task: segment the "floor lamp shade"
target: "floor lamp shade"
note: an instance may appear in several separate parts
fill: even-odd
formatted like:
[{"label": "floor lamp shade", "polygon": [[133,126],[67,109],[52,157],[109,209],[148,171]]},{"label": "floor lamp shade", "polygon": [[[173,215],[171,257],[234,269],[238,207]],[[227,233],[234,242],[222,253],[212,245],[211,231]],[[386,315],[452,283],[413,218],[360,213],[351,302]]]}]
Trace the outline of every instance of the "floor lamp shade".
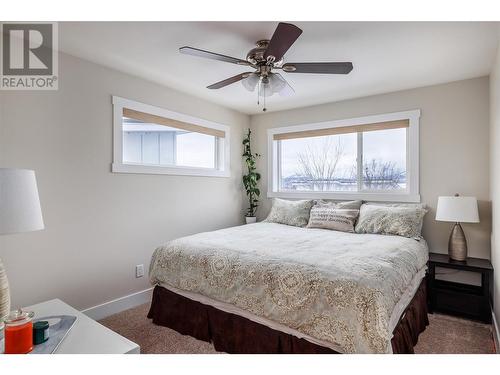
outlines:
[{"label": "floor lamp shade", "polygon": [[[35,231],[44,229],[44,224],[40,204],[34,170],[4,168],[0,168],[0,234],[8,234]],[[10,313],[10,297],[9,286],[6,273],[0,258],[0,329],[3,325],[3,318]]]}]

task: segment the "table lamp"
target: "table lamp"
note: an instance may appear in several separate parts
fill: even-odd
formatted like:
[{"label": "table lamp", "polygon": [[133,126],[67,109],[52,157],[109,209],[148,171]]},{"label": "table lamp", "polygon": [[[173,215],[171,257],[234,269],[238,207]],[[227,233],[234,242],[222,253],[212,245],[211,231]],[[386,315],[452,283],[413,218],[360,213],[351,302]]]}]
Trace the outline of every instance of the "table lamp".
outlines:
[{"label": "table lamp", "polygon": [[[4,168],[0,168],[0,235],[17,233],[35,231],[44,229],[44,224],[41,210],[34,170]],[[10,297],[9,286],[6,273],[0,258],[0,330],[3,326],[3,320],[10,312]]]},{"label": "table lamp", "polygon": [[477,201],[475,197],[460,196],[456,193],[455,196],[439,196],[436,213],[436,220],[439,221],[455,222],[449,238],[448,251],[450,259],[458,261],[465,261],[467,257],[467,243],[465,235],[460,223],[479,223],[479,219]]}]

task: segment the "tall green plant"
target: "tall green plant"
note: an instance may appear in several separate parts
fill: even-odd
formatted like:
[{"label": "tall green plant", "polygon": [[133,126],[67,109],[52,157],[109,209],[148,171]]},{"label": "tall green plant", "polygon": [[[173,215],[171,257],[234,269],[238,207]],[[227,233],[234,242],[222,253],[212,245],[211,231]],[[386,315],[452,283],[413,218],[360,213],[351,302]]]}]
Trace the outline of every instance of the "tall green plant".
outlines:
[{"label": "tall green plant", "polygon": [[260,155],[256,153],[254,155],[251,150],[251,130],[249,129],[243,141],[244,151],[243,156],[245,163],[247,167],[247,174],[243,175],[243,182],[249,202],[249,205],[246,216],[255,216],[256,211],[258,206],[260,191],[258,187],[258,182],[262,176],[256,172],[256,160]]}]

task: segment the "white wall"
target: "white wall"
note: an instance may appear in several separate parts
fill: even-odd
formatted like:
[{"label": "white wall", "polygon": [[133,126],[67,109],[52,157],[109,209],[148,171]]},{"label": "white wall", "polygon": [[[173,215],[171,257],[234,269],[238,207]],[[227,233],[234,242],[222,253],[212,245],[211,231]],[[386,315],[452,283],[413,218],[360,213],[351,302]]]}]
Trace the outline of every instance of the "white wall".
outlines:
[{"label": "white wall", "polygon": [[495,62],[490,77],[490,140],[491,142],[490,147],[491,163],[490,168],[492,211],[492,248],[491,255],[493,267],[496,271],[494,274],[494,308],[497,322],[500,322],[500,279],[499,275],[500,269],[500,45],[499,43]]},{"label": "white wall", "polygon": [[[0,237],[0,256],[6,266],[11,286],[13,307],[58,297],[78,308],[85,308],[150,287],[148,277],[135,279],[135,264],[144,264],[147,271],[151,254],[156,246],[176,237],[241,224],[243,219],[244,205],[241,182],[241,142],[243,131],[249,124],[248,116],[186,95],[153,83],[62,54],[59,61],[60,73],[59,91],[50,92],[19,91],[15,92],[0,92],[0,166],[28,168],[36,170],[46,229],[42,231]],[[110,172],[112,157],[112,114],[111,95],[117,95],[217,122],[231,126],[231,178],[153,175],[115,174]]]},{"label": "white wall", "polygon": [[[264,196],[267,189],[267,128],[309,123],[416,109],[421,109],[420,128],[420,192],[422,201],[430,206],[430,212],[426,215],[423,232],[431,251],[446,253],[451,224],[434,221],[436,203],[439,195],[451,195],[457,192],[463,195],[472,195],[479,198],[480,224],[463,224],[469,246],[469,256],[490,258],[491,207],[489,201],[489,88],[488,76],[474,79],[362,98],[291,110],[257,115],[251,117],[251,127],[257,147],[255,151],[263,155],[259,162],[258,167],[263,176],[262,189]],[[264,197],[259,213],[260,219],[267,215],[271,202]]]}]

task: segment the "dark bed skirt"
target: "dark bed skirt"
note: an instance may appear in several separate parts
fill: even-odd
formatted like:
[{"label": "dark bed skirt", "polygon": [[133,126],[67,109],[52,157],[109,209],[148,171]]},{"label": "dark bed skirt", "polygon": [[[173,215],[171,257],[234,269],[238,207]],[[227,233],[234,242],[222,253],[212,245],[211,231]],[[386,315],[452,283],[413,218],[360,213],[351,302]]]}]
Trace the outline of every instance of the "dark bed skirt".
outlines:
[{"label": "dark bed skirt", "polygon": [[[168,327],[182,334],[191,336],[203,341],[212,342],[216,350],[221,352],[255,354],[265,353],[276,354],[280,353],[293,354],[309,354],[314,353],[339,354],[333,350],[273,329],[240,316],[226,312],[179,295],[160,286],[154,287],[152,303],[148,316],[155,324]],[[428,324],[427,309],[426,284],[424,279],[420,285],[414,297],[402,316],[393,333],[392,346],[394,353],[414,353],[413,349],[417,342],[419,334],[424,331]]]}]

